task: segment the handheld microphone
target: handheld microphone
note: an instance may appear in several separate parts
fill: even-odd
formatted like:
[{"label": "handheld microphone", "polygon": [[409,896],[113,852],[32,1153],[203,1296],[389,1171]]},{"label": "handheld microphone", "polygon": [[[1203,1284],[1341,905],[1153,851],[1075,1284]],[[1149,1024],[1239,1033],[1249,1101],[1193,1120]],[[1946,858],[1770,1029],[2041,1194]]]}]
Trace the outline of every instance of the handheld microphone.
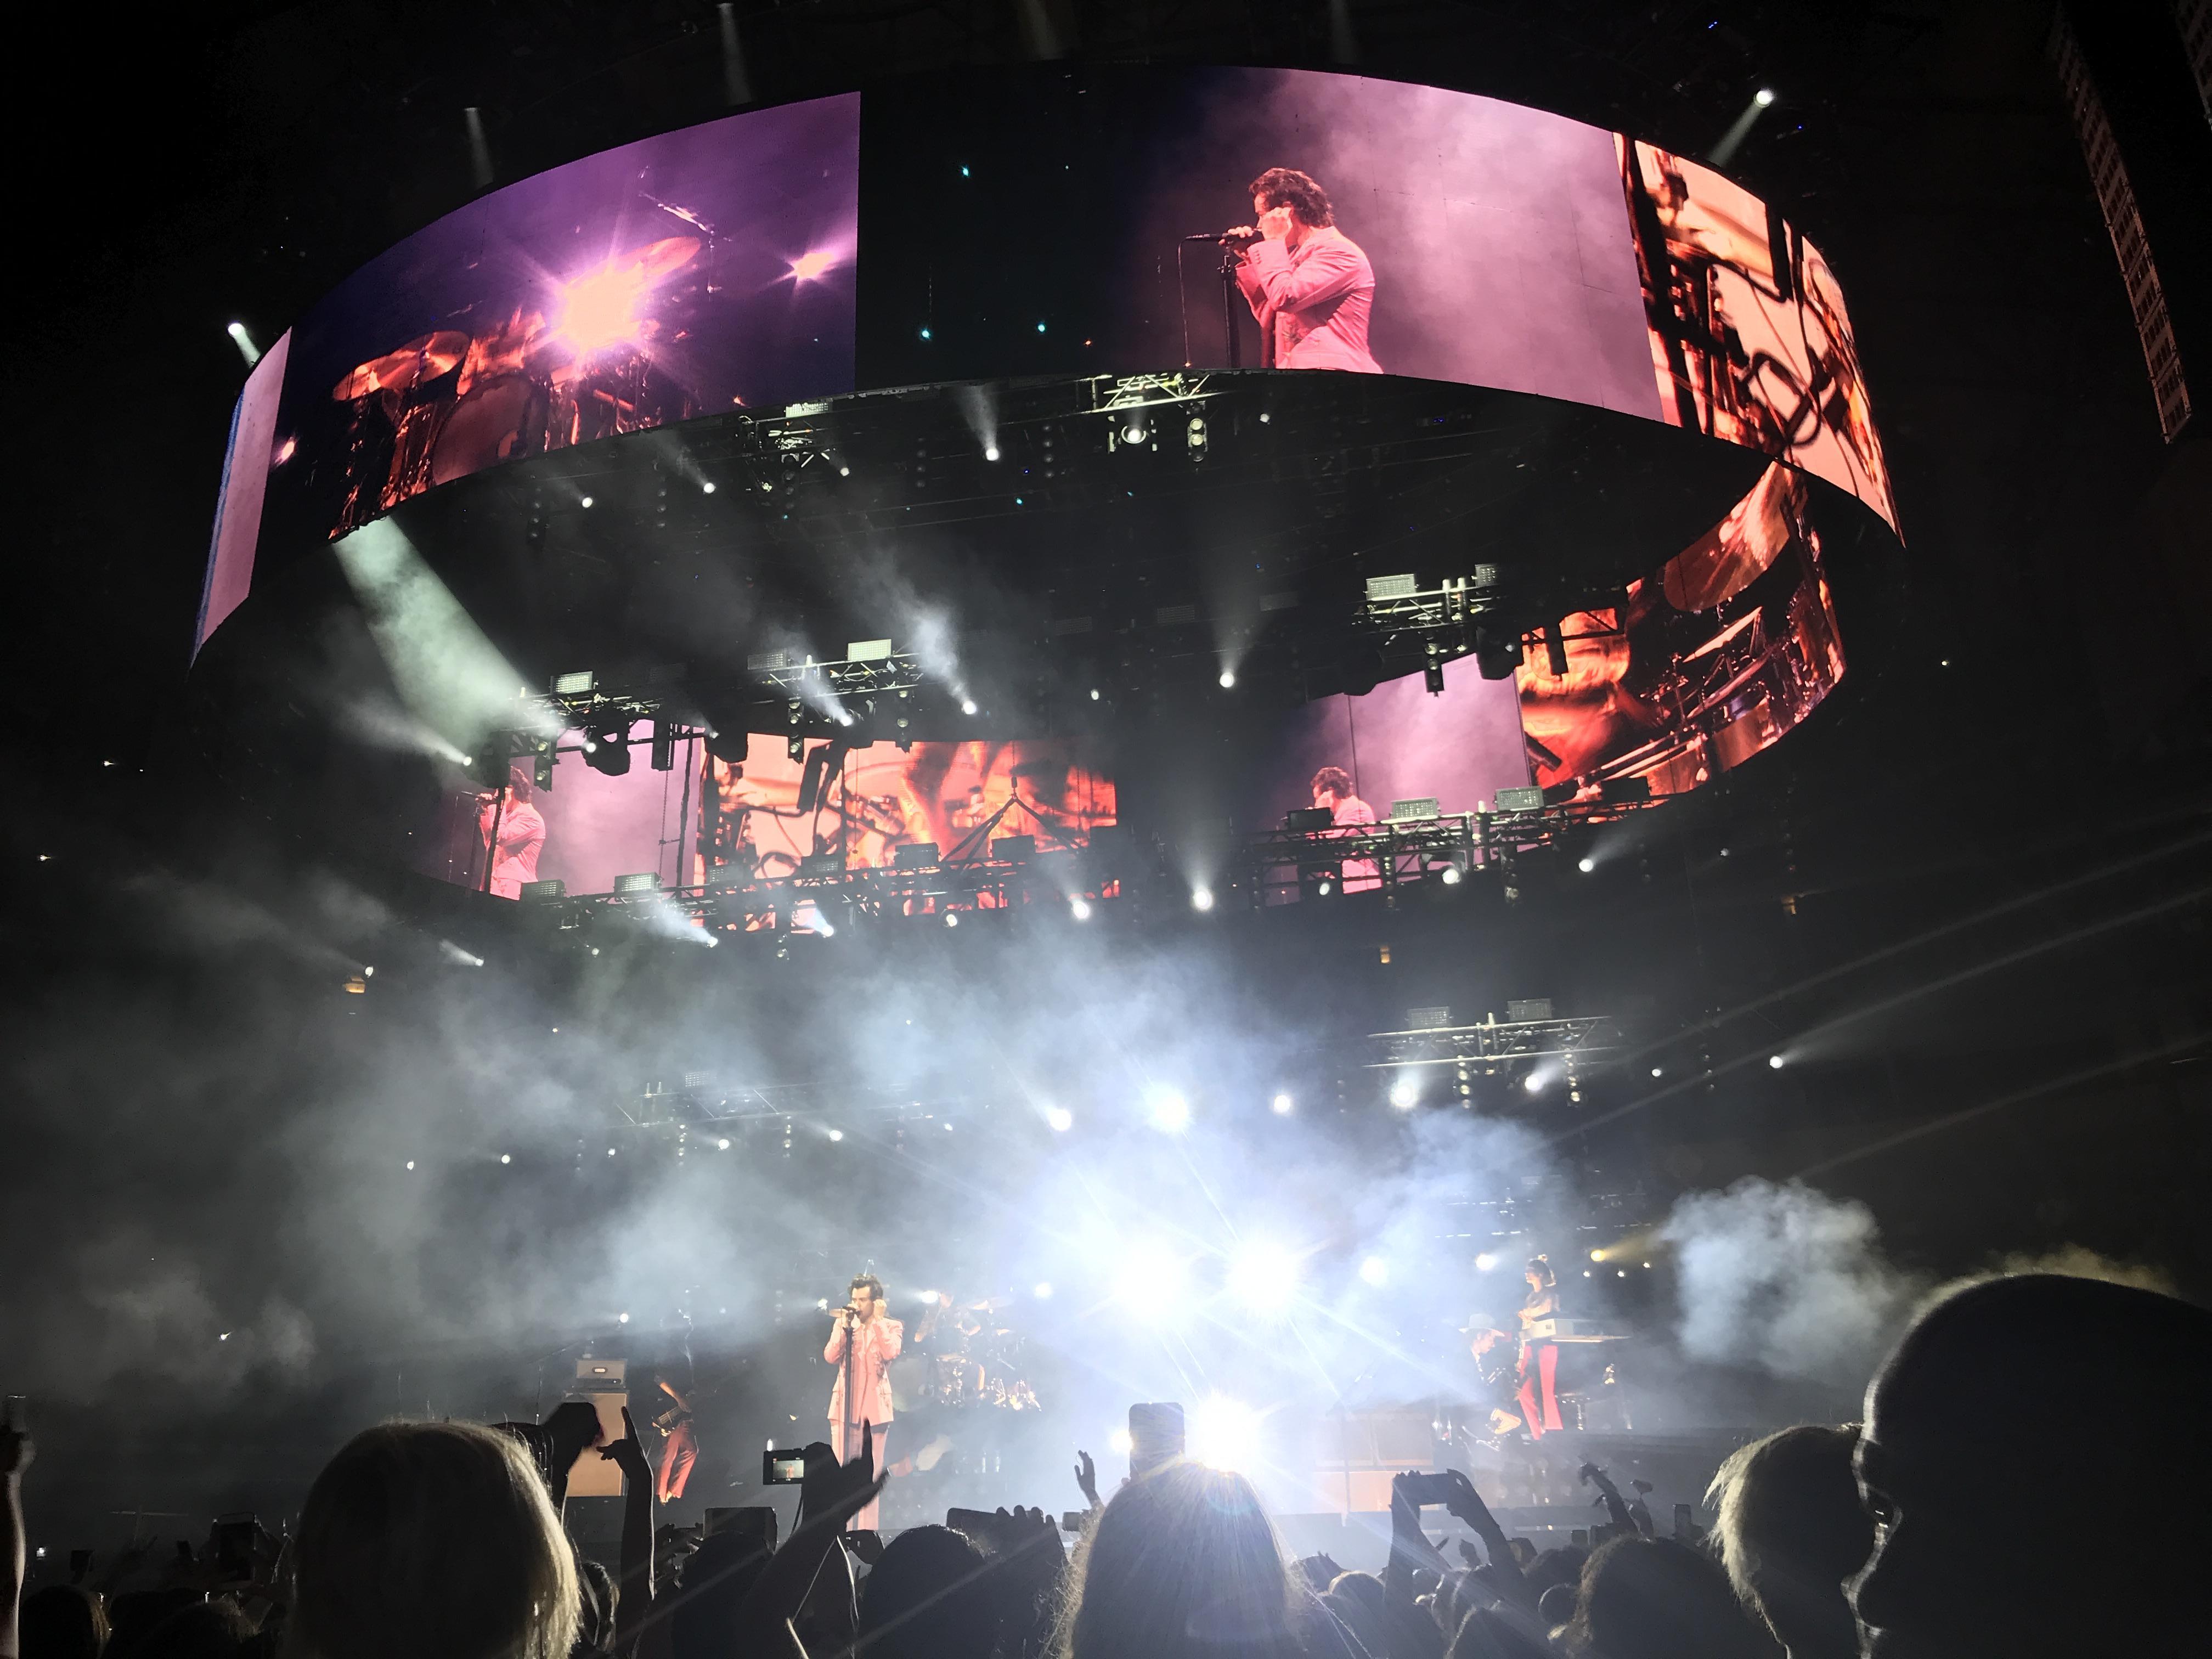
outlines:
[{"label": "handheld microphone", "polygon": [[1249,241],[1261,240],[1261,234],[1254,227],[1240,226],[1222,232],[1197,234],[1185,236],[1182,240],[1191,242]]}]

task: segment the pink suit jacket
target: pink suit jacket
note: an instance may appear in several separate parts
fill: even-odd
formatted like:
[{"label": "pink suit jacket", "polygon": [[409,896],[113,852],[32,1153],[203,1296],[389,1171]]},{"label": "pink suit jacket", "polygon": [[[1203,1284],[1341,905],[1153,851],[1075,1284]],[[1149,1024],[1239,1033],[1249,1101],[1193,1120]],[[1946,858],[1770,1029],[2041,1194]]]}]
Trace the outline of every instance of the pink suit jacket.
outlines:
[{"label": "pink suit jacket", "polygon": [[[856,1424],[865,1421],[878,1428],[893,1420],[893,1400],[887,1367],[903,1350],[903,1326],[899,1321],[881,1315],[856,1328],[853,1370],[858,1407],[848,1419]],[[839,1322],[823,1351],[823,1360],[838,1367],[827,1416],[832,1422],[844,1419],[845,1356],[848,1336],[843,1322]]]},{"label": "pink suit jacket", "polygon": [[1383,372],[1368,350],[1369,324],[1375,287],[1371,266],[1363,250],[1332,226],[1312,231],[1294,252],[1279,240],[1263,240],[1248,248],[1237,277],[1269,345],[1263,366],[1284,368],[1332,369],[1363,373]]},{"label": "pink suit jacket", "polygon": [[517,801],[498,813],[495,803],[480,808],[479,839],[489,843],[495,814],[498,817],[498,850],[493,864],[489,890],[495,896],[519,899],[521,884],[537,880],[538,858],[547,832],[542,815],[528,803]]}]

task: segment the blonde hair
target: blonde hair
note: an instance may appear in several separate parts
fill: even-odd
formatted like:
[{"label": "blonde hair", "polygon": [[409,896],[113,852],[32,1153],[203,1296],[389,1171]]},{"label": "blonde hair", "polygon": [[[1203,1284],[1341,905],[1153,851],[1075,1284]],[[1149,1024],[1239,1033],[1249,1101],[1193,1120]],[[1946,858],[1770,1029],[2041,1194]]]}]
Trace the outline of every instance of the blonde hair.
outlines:
[{"label": "blonde hair", "polygon": [[579,1589],[574,1556],[544,1483],[520,1444],[502,1434],[471,1424],[393,1422],[367,1430],[343,1446],[319,1475],[306,1500],[295,1546],[295,1589],[287,1646],[300,1659],[567,1659],[578,1626]]},{"label": "blonde hair", "polygon": [[1302,1651],[1297,1627],[1301,1601],[1279,1540],[1250,1485],[1243,1476],[1178,1459],[1132,1481],[1119,1491],[1081,1538],[1073,1558],[1054,1650],[1056,1659],[1295,1659]]}]

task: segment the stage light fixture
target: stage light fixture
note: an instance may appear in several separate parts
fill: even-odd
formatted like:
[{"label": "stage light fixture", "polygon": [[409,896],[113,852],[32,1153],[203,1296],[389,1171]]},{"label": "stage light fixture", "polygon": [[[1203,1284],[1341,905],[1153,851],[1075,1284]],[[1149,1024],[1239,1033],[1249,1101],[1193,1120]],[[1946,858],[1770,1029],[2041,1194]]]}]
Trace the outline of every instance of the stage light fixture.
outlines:
[{"label": "stage light fixture", "polygon": [[1458,884],[1462,878],[1462,873],[1456,865],[1448,865],[1440,872],[1440,878],[1443,884],[1447,885]]},{"label": "stage light fixture", "polygon": [[1070,905],[1071,915],[1078,921],[1088,920],[1092,913],[1091,907],[1085,899],[1079,896],[1072,899]]},{"label": "stage light fixture", "polygon": [[1541,1073],[1532,1072],[1523,1079],[1523,1088],[1531,1094],[1540,1092],[1545,1086],[1545,1079]]},{"label": "stage light fixture", "polygon": [[582,508],[590,509],[594,504],[594,498],[587,495],[581,497],[580,504]]},{"label": "stage light fixture", "polygon": [[1478,1271],[1487,1273],[1495,1269],[1498,1260],[1494,1253],[1484,1252],[1477,1255],[1474,1260],[1474,1265]]},{"label": "stage light fixture", "polygon": [[1318,896],[1328,896],[1333,890],[1333,883],[1326,878],[1318,883],[1316,890]]},{"label": "stage light fixture", "polygon": [[1389,1264],[1380,1256],[1369,1256],[1361,1262],[1358,1270],[1358,1276],[1368,1285],[1379,1287],[1387,1283],[1389,1279]]},{"label": "stage light fixture", "polygon": [[963,715],[973,716],[979,713],[978,704],[971,698],[963,698],[960,707]]},{"label": "stage light fixture", "polygon": [[1133,414],[1123,427],[1121,433],[1122,441],[1126,445],[1135,446],[1144,444],[1147,436],[1147,429],[1141,416]]},{"label": "stage light fixture", "polygon": [[1110,1449],[1116,1454],[1126,1455],[1133,1449],[1133,1440],[1126,1426],[1116,1426],[1109,1433],[1108,1441]]},{"label": "stage light fixture", "polygon": [[833,1142],[841,1142],[844,1138],[844,1133],[841,1129],[832,1128],[827,1132],[827,1138]]},{"label": "stage light fixture", "polygon": [[1233,671],[1224,670],[1219,676],[1218,682],[1222,690],[1232,690],[1237,683]]},{"label": "stage light fixture", "polygon": [[1389,1094],[1390,1104],[1401,1110],[1410,1110],[1419,1103],[1419,1091],[1417,1084],[1411,1077],[1403,1077],[1393,1083]]},{"label": "stage light fixture", "polygon": [[1188,1103],[1182,1095],[1171,1091],[1161,1091],[1155,1094],[1151,1102],[1150,1116],[1153,1127],[1170,1133],[1181,1133],[1188,1127],[1191,1114]]},{"label": "stage light fixture", "polygon": [[1049,1299],[1054,1292],[1054,1287],[1049,1281],[1040,1281],[1033,1286],[1033,1296],[1038,1299]]},{"label": "stage light fixture", "polygon": [[509,1165],[512,1162],[511,1155],[501,1153],[500,1161],[502,1165]]},{"label": "stage light fixture", "polygon": [[1240,1471],[1254,1465],[1259,1449],[1261,1418],[1251,1407],[1218,1394],[1199,1402],[1191,1413],[1188,1430],[1188,1454],[1196,1462],[1219,1471]]},{"label": "stage light fixture", "polygon": [[726,1138],[718,1138],[717,1146],[717,1150],[728,1150],[731,1145],[730,1140]]},{"label": "stage light fixture", "polygon": [[1000,452],[994,444],[986,447],[983,453],[984,459],[988,462],[997,462],[1000,458]]},{"label": "stage light fixture", "polygon": [[625,776],[630,769],[630,757],[628,741],[629,724],[626,718],[594,729],[588,734],[585,745],[586,763],[593,769],[611,777]]},{"label": "stage light fixture", "polygon": [[1294,1109],[1294,1098],[1286,1092],[1279,1092],[1273,1098],[1271,1104],[1272,1110],[1278,1115],[1290,1115]]},{"label": "stage light fixture", "polygon": [[711,495],[716,492],[716,485],[711,481],[702,481],[701,487],[703,494]]},{"label": "stage light fixture", "polygon": [[1769,1055],[1767,1063],[1771,1069],[1778,1070],[1783,1068],[1785,1064],[1785,1057],[1779,1054]]},{"label": "stage light fixture", "polygon": [[1209,888],[1200,886],[1193,890],[1190,902],[1194,909],[1201,912],[1210,911],[1214,906],[1214,896]]},{"label": "stage light fixture", "polygon": [[945,918],[945,925],[948,927],[957,927],[959,921],[958,915],[954,912],[946,912]]},{"label": "stage light fixture", "polygon": [[1607,1253],[1602,1248],[1592,1249],[1589,1253],[1589,1259],[1594,1262],[1601,1262],[1606,1260]]},{"label": "stage light fixture", "polygon": [[1301,1276],[1301,1255],[1271,1239],[1250,1242],[1237,1252],[1229,1264],[1229,1282],[1243,1291],[1245,1305],[1279,1315],[1287,1311]]},{"label": "stage light fixture", "polygon": [[1445,688],[1443,668],[1442,663],[1431,662],[1425,665],[1423,674],[1425,689],[1429,695],[1441,695]]},{"label": "stage light fixture", "polygon": [[1753,102],[1762,108],[1771,106],[1776,100],[1776,94],[1770,88],[1761,88],[1754,94]]},{"label": "stage light fixture", "polygon": [[414,1160],[408,1160],[405,1164],[405,1170],[411,1171],[416,1167]]},{"label": "stage light fixture", "polygon": [[787,755],[789,761],[799,762],[804,759],[805,750],[805,740],[801,735],[794,732],[787,737]]},{"label": "stage light fixture", "polygon": [[1047,1109],[1044,1115],[1047,1123],[1054,1131],[1064,1133],[1072,1128],[1073,1120],[1072,1113],[1066,1108],[1054,1106]]}]

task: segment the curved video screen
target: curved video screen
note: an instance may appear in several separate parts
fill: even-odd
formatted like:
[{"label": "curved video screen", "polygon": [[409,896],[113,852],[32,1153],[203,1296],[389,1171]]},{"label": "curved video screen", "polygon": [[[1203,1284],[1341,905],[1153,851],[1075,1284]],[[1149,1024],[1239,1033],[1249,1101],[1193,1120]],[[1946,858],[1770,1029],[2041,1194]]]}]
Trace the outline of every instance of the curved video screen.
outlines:
[{"label": "curved video screen", "polygon": [[729,117],[603,152],[492,191],[388,249],[319,302],[257,367],[234,420],[198,644],[247,591],[259,543],[300,549],[336,538],[428,489],[502,462],[735,408],[769,408],[854,389],[854,270],[858,243],[859,96],[848,94]]}]

